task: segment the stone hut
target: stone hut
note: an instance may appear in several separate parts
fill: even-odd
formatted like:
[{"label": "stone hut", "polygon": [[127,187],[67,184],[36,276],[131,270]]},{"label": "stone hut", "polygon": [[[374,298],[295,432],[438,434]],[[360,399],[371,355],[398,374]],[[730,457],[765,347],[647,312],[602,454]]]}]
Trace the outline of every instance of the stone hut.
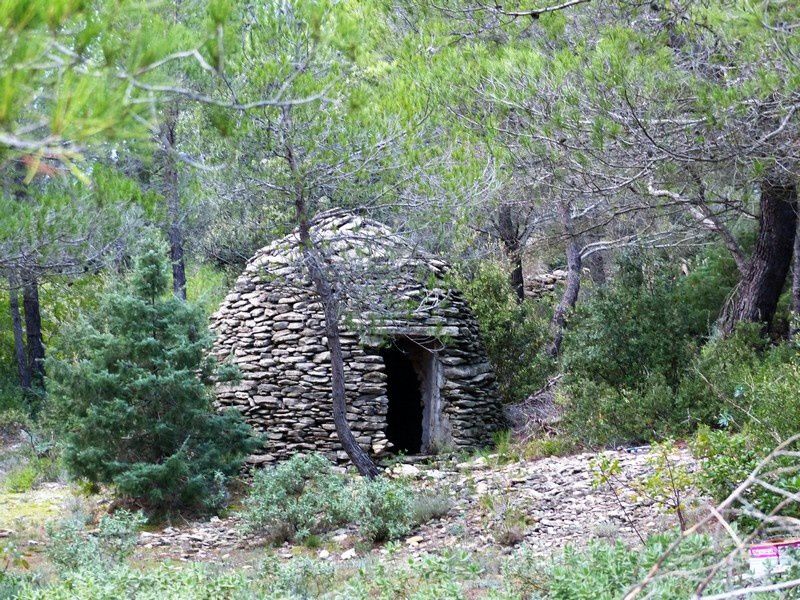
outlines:
[{"label": "stone hut", "polygon": [[[493,374],[474,317],[460,294],[445,284],[446,263],[416,248],[381,223],[349,213],[330,211],[315,218],[311,228],[312,238],[325,255],[326,267],[348,300],[341,321],[341,339],[344,354],[348,421],[360,445],[376,457],[395,452],[427,454],[447,449],[476,447],[489,444],[503,422]],[[219,359],[233,360],[243,375],[238,383],[217,385],[217,400],[220,407],[235,407],[266,440],[263,450],[250,458],[253,463],[267,463],[287,458],[298,452],[319,451],[338,461],[348,460],[338,442],[332,417],[329,356],[321,306],[300,260],[297,231],[257,251],[211,321],[217,336],[214,352]]]}]

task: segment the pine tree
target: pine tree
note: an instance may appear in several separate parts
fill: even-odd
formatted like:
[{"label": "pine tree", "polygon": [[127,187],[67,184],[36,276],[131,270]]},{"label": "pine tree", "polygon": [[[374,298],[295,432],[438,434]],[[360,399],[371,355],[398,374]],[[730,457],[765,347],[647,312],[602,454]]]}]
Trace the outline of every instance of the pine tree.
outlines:
[{"label": "pine tree", "polygon": [[157,512],[189,508],[211,508],[224,498],[225,482],[240,469],[245,456],[256,445],[249,428],[235,410],[221,415],[214,410],[208,384],[212,378],[227,375],[207,357],[211,339],[202,310],[167,294],[170,282],[163,244],[148,240],[124,284],[106,294],[97,311],[67,335],[67,351],[50,363],[53,401],[69,421],[65,457],[71,474],[92,484],[110,484],[121,499]]}]

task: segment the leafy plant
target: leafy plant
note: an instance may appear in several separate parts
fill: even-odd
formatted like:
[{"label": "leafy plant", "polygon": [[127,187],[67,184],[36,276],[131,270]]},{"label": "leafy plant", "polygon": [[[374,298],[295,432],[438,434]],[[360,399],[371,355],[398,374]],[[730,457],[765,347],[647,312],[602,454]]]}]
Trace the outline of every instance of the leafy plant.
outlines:
[{"label": "leafy plant", "polygon": [[415,524],[414,519],[414,494],[408,485],[403,482],[379,477],[372,480],[365,479],[360,482],[357,491],[357,506],[358,524],[361,535],[369,541],[375,543],[397,539],[407,535]]},{"label": "leafy plant", "polygon": [[694,364],[690,376],[684,380],[680,392],[686,403],[710,406],[715,418],[709,423],[735,430],[748,429],[751,435],[773,446],[797,432],[795,424],[800,417],[800,399],[796,392],[800,383],[800,348],[796,343],[786,342],[772,344],[762,335],[759,324],[741,324],[729,338],[716,340],[705,346]]},{"label": "leafy plant", "polygon": [[287,563],[275,561],[268,561],[264,564],[261,574],[273,594],[296,598],[315,598],[323,596],[326,591],[330,591],[331,581],[335,574],[335,569],[332,563],[305,557],[298,557]]},{"label": "leafy plant", "polygon": [[[691,447],[694,454],[700,461],[700,468],[695,477],[696,486],[716,502],[722,502],[739,486],[771,451],[774,446],[748,431],[734,433],[727,431],[716,431],[703,427],[692,440]],[[769,477],[762,473],[762,479],[767,479],[771,489],[761,485],[750,485],[743,493],[741,500],[750,507],[747,511],[734,513],[730,517],[743,529],[749,531],[761,525],[761,519],[755,516],[754,511],[769,514],[786,499],[783,493],[800,493],[800,477],[797,458],[788,455],[777,458],[771,466]],[[796,502],[790,502],[779,513],[786,518],[800,518],[800,508]]]},{"label": "leafy plant", "polygon": [[[501,492],[483,494],[478,498],[479,505],[483,510],[482,518],[497,543],[506,546],[515,546],[523,540],[529,523],[527,514],[516,502],[512,495]],[[502,486],[506,488],[511,486]]]},{"label": "leafy plant", "polygon": [[155,511],[213,507],[223,501],[226,480],[237,473],[246,455],[256,445],[249,428],[235,410],[220,414],[214,410],[208,385],[212,377],[225,377],[209,358],[211,339],[202,310],[167,295],[168,275],[164,245],[147,239],[131,273],[123,285],[106,293],[99,310],[85,319],[64,338],[60,357],[49,360],[49,385],[56,411],[62,415],[66,433],[65,461],[71,474],[92,484],[110,484],[121,498]]},{"label": "leafy plant", "polygon": [[412,522],[419,525],[446,516],[452,508],[453,504],[451,499],[445,495],[439,494],[433,495],[424,494],[415,496],[412,507]]},{"label": "leafy plant", "polygon": [[321,533],[347,522],[352,518],[354,499],[344,476],[334,472],[330,461],[320,454],[297,455],[275,466],[256,472],[249,495],[245,500],[242,515],[247,530],[264,532],[275,542],[297,539],[301,541],[313,534]]},{"label": "leafy plant", "polygon": [[559,397],[565,408],[565,425],[570,432],[581,440],[598,445],[644,442],[691,432],[699,423],[712,423],[718,414],[718,403],[699,402],[679,392],[687,368],[694,358],[698,345],[708,336],[708,318],[715,313],[718,295],[712,294],[707,298],[689,290],[687,281],[676,276],[672,267],[650,259],[634,257],[621,260],[619,275],[613,283],[601,289],[578,308],[566,333],[563,354],[564,384]]},{"label": "leafy plant", "polygon": [[20,591],[23,584],[23,579],[16,573],[12,573],[9,569],[29,569],[30,565],[24,555],[12,541],[4,540],[0,545],[0,599],[9,599],[16,598]]},{"label": "leafy plant", "polygon": [[548,339],[549,307],[529,299],[519,304],[509,283],[507,275],[499,264],[486,262],[480,265],[472,278],[460,278],[458,283],[477,319],[485,346],[496,375],[501,394],[506,402],[518,402],[542,387],[554,366],[550,360],[543,357],[541,350]]},{"label": "leafy plant", "polygon": [[362,569],[358,574],[347,582],[339,596],[359,600],[402,598],[413,598],[417,600],[427,600],[454,599],[469,597],[467,592],[469,584],[479,578],[484,571],[480,564],[473,555],[458,549],[449,549],[437,554],[424,555],[417,560],[410,560],[406,562],[380,562]]},{"label": "leafy plant", "polygon": [[[674,539],[673,534],[660,534],[649,537],[642,547],[629,547],[620,542],[613,544],[593,541],[584,549],[566,547],[560,555],[548,559],[537,556],[527,548],[523,548],[503,567],[507,586],[524,597],[545,598],[556,600],[615,600],[623,596],[630,587],[644,578],[650,568],[662,555]],[[707,566],[712,563],[715,555],[713,543],[709,536],[694,535],[684,540],[676,553],[671,556],[662,567],[663,574],[647,591],[651,597],[677,600],[691,596],[697,582],[684,574]],[[721,585],[715,581],[705,590],[709,592],[720,589]],[[676,575],[669,575],[674,569]]]},{"label": "leafy plant", "polygon": [[294,455],[286,461],[258,472],[254,476],[252,486],[241,513],[246,530],[264,533],[275,542],[290,540],[306,541],[341,525],[355,522],[365,540],[374,543],[392,540],[405,536],[417,525],[446,514],[451,507],[449,499],[441,495],[415,493],[406,482],[382,477],[354,481],[335,471],[330,461],[320,454]]},{"label": "leafy plant", "polygon": [[20,462],[7,473],[4,479],[4,488],[13,493],[22,493],[30,490],[36,485],[44,481],[51,481],[57,479],[63,469],[58,456],[45,454],[39,457],[31,452],[27,452],[19,457]]},{"label": "leafy plant", "polygon": [[95,531],[87,531],[84,523],[75,518],[48,525],[47,529],[50,540],[47,550],[50,560],[63,572],[102,567],[121,564],[131,554],[135,547],[139,529],[147,520],[141,512],[134,513],[121,508],[113,514],[102,517]]},{"label": "leafy plant", "polygon": [[677,515],[681,531],[687,529],[687,504],[694,479],[687,467],[676,455],[678,450],[673,441],[668,440],[663,442],[653,445],[647,458],[649,472],[636,479],[630,480],[622,477],[622,469],[619,459],[606,454],[601,454],[591,462],[593,474],[593,485],[597,487],[606,486],[610,488],[626,518],[643,543],[644,539],[627,512],[625,505],[622,501],[620,492],[632,493],[635,499],[645,499]]}]

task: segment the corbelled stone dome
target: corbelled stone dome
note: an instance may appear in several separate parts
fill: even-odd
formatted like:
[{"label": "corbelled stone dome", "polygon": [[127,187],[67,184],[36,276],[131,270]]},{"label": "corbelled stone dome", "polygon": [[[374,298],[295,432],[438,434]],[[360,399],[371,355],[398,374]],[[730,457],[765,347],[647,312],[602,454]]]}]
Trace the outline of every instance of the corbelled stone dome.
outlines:
[{"label": "corbelled stone dome", "polygon": [[[311,237],[324,256],[331,280],[342,300],[341,339],[344,354],[348,420],[358,442],[376,458],[390,451],[416,454],[487,445],[501,425],[501,411],[493,375],[473,315],[460,294],[446,283],[447,264],[420,250],[381,223],[350,213],[330,211],[313,219]],[[299,452],[320,451],[339,461],[348,460],[337,440],[332,414],[329,356],[322,309],[302,261],[297,231],[257,251],[211,321],[216,334],[215,355],[239,365],[242,376],[238,383],[217,385],[218,405],[237,408],[266,441],[262,452],[252,457],[253,462],[274,462]]]}]

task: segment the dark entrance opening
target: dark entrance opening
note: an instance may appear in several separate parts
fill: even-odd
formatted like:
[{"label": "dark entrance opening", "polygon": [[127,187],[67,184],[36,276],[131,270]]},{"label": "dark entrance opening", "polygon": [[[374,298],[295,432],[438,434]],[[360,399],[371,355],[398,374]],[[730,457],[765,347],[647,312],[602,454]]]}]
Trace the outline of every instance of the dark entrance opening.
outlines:
[{"label": "dark entrance opening", "polygon": [[421,383],[412,358],[412,351],[403,343],[397,342],[381,351],[386,368],[388,405],[386,436],[393,445],[395,451],[407,454],[419,454],[422,448],[423,438],[423,397]]}]

